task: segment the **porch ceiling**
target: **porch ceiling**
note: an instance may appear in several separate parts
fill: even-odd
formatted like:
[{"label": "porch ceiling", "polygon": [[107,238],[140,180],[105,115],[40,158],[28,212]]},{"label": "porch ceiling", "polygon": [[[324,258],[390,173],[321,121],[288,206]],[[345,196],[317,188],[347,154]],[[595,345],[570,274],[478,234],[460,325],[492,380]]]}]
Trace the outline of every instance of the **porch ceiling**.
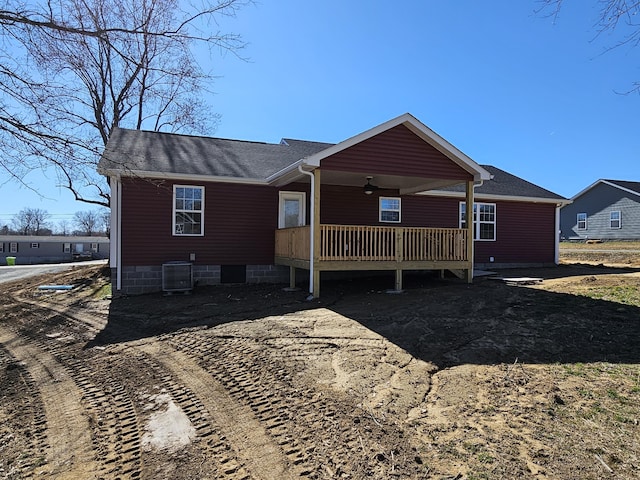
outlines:
[{"label": "porch ceiling", "polygon": [[[406,194],[435,189],[458,184],[463,182],[459,180],[449,180],[433,178],[427,178],[407,176],[383,175],[364,172],[360,173],[326,170],[321,170],[321,184],[357,187],[362,187],[366,184],[368,176],[372,177],[371,183],[382,190],[399,190],[401,194]],[[303,181],[308,181],[306,175]]]}]

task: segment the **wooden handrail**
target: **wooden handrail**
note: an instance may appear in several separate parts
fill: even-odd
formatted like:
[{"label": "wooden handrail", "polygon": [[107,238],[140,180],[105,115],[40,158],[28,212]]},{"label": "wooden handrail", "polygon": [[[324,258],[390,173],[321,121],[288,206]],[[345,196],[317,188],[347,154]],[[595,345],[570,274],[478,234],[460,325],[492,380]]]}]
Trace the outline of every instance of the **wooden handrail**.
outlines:
[{"label": "wooden handrail", "polygon": [[[322,224],[320,228],[320,261],[467,261],[467,229],[454,228],[404,227],[337,225]],[[309,244],[310,236],[310,226],[304,226],[276,230],[275,255],[279,257],[310,260]]]}]

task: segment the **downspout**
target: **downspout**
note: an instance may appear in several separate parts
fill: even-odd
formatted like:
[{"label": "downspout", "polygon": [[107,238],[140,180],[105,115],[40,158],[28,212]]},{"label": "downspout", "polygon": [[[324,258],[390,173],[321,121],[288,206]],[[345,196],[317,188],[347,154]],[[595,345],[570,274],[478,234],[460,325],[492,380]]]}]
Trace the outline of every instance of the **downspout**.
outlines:
[{"label": "downspout", "polygon": [[122,238],[122,219],[121,221],[122,213],[122,185],[121,180],[122,179],[118,178],[117,183],[118,187],[117,192],[117,234],[118,241],[117,250],[118,248],[117,257],[117,291],[120,292],[122,287]]},{"label": "downspout", "polygon": [[111,178],[111,227],[110,267],[116,267],[116,290],[118,293],[121,289],[121,280],[122,278],[121,265],[121,185],[120,176],[115,176]]},{"label": "downspout", "polygon": [[314,202],[315,196],[315,184],[313,172],[306,171],[302,169],[302,163],[298,167],[299,172],[310,177],[311,189],[310,193],[311,197],[310,208],[310,267],[309,292],[311,297],[313,295],[314,287],[313,281],[314,277],[314,230],[315,220],[314,216],[315,206]]}]

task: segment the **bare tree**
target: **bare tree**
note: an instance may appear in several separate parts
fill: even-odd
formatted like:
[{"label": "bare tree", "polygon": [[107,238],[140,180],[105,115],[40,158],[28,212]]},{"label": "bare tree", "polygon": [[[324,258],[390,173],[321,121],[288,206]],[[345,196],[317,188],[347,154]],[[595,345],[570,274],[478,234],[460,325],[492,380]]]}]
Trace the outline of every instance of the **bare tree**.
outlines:
[{"label": "bare tree", "polygon": [[94,168],[113,129],[119,127],[197,133],[209,130],[218,119],[202,99],[208,89],[213,77],[201,69],[193,53],[194,46],[199,44],[237,53],[243,45],[238,36],[219,32],[211,28],[220,16],[232,15],[252,0],[202,0],[198,7],[179,0],[56,0],[25,3],[20,0],[5,0],[0,15],[0,136],[0,148],[5,154],[0,159],[0,167],[20,181],[29,170],[54,167],[60,183],[74,194],[77,200],[107,206],[109,202],[109,187]]},{"label": "bare tree", "polygon": [[58,233],[62,235],[67,235],[69,234],[71,229],[70,224],[70,222],[66,219],[62,219],[57,222],[57,233]]},{"label": "bare tree", "polygon": [[50,232],[48,221],[50,214],[45,210],[33,208],[23,208],[18,214],[14,215],[12,222],[14,229],[18,234],[25,235],[39,235],[46,234]]},{"label": "bare tree", "polygon": [[[596,30],[596,36],[616,31],[621,33],[614,42],[606,49],[608,50],[620,47],[626,45],[632,47],[636,47],[640,45],[640,1],[634,0],[596,0],[592,1],[599,6],[599,11],[595,26]],[[564,0],[538,0],[540,7],[537,12],[552,17],[557,21],[560,16]],[[627,93],[637,92],[640,93],[640,81],[633,82],[633,86]]]},{"label": "bare tree", "polygon": [[106,236],[110,236],[111,217],[111,213],[110,210],[104,210],[100,215],[100,220],[101,226]]},{"label": "bare tree", "polygon": [[78,231],[85,235],[92,236],[95,232],[96,234],[101,223],[101,216],[99,212],[89,210],[91,211],[79,211],[74,214],[73,221]]}]

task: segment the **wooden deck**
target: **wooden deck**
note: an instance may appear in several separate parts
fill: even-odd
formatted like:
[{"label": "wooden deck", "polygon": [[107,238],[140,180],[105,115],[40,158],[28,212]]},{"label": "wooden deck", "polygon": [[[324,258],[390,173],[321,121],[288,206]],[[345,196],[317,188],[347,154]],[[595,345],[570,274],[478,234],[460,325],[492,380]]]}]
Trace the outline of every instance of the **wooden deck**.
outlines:
[{"label": "wooden deck", "polygon": [[[313,268],[318,271],[379,270],[394,270],[401,275],[403,270],[450,270],[461,276],[473,266],[468,256],[467,241],[467,229],[450,228],[402,227],[338,225],[320,224],[320,233],[316,237],[320,243],[313,248],[316,252]],[[310,226],[303,226],[277,230],[275,235],[275,263],[292,267],[306,269],[311,269],[310,239],[311,231]]]}]

